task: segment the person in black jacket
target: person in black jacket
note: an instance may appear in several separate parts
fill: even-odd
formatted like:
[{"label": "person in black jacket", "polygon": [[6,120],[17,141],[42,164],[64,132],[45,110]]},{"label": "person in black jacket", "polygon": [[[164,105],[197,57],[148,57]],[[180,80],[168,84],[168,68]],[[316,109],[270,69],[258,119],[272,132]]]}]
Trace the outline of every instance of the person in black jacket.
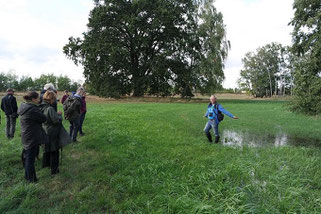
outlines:
[{"label": "person in black jacket", "polygon": [[8,139],[10,139],[14,138],[15,129],[16,125],[16,120],[18,116],[17,111],[18,110],[16,98],[14,96],[14,91],[12,88],[8,88],[10,89],[7,89],[7,95],[2,98],[1,104],[1,108],[4,112],[6,116],[6,135]]},{"label": "person in black jacket", "polygon": [[39,144],[49,141],[42,127],[42,123],[46,122],[46,117],[41,111],[39,107],[39,94],[33,91],[29,92],[23,97],[26,102],[22,103],[18,111],[19,116],[20,114],[21,132],[21,136],[23,148],[23,152],[22,154],[25,170],[25,179],[29,182],[36,182],[37,180],[35,168],[34,164],[38,149]]}]

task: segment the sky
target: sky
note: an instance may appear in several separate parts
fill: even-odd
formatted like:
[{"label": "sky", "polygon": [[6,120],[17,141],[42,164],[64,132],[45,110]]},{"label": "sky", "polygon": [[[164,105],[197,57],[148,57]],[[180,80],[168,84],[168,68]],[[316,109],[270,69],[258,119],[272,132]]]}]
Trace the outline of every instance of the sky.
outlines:
[{"label": "sky", "polygon": [[[66,75],[75,81],[84,80],[83,73],[83,67],[75,65],[72,61],[66,58],[62,51],[63,46],[68,43],[68,37],[81,37],[82,33],[86,31],[89,13],[93,6],[93,0],[0,0],[0,72],[11,72],[19,76],[28,75],[26,76],[37,77],[43,74],[52,73],[56,75]],[[237,81],[242,65],[242,59],[247,52],[254,51],[259,47],[272,42],[278,42],[284,45],[291,45],[291,28],[288,24],[293,16],[293,12],[292,8],[293,0],[216,0],[214,4],[218,11],[222,12],[227,32],[227,38],[231,43],[231,49],[225,65],[224,73],[226,78],[223,84],[224,88],[233,88],[237,87]]]}]

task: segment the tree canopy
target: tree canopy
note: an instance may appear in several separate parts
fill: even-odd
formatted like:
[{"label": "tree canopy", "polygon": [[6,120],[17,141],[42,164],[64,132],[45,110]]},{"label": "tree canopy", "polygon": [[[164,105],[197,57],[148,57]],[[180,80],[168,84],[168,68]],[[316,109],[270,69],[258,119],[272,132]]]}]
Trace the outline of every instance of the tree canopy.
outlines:
[{"label": "tree canopy", "polygon": [[88,30],[83,33],[83,39],[71,37],[63,49],[65,54],[77,64],[83,64],[86,82],[99,96],[116,97],[128,94],[135,96],[141,96],[145,94],[164,96],[179,94],[183,97],[193,96],[193,91],[197,90],[210,93],[216,88],[220,86],[224,78],[223,67],[230,45],[225,36],[226,34],[222,14],[217,11],[211,0],[204,0],[200,1],[190,0],[110,0],[100,1],[96,0],[95,5],[89,16]]},{"label": "tree canopy", "polygon": [[292,35],[293,43],[292,51],[299,59],[295,65],[295,94],[296,98],[293,104],[293,109],[302,112],[314,114],[321,114],[321,21],[321,7],[320,0],[295,0],[293,5],[294,11],[295,9],[294,17],[290,23],[294,28]]},{"label": "tree canopy", "polygon": [[253,95],[256,97],[261,97],[265,96],[270,97],[274,95],[285,95],[286,93],[291,94],[293,87],[293,70],[291,66],[292,65],[291,56],[287,47],[283,47],[281,44],[275,43],[271,43],[259,48],[258,48],[256,52],[248,52],[242,60],[244,68],[240,73],[239,86],[244,89],[249,91]]}]

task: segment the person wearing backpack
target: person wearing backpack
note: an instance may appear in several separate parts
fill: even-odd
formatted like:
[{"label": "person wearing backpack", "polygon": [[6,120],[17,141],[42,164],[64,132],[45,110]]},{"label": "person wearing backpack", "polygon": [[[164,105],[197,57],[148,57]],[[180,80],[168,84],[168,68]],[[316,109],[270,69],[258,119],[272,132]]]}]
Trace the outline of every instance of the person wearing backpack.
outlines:
[{"label": "person wearing backpack", "polygon": [[18,112],[17,102],[15,97],[14,96],[14,91],[12,88],[8,88],[10,89],[7,89],[7,94],[6,96],[2,98],[1,106],[2,112],[3,110],[6,116],[6,135],[8,139],[10,139],[14,138],[16,124],[16,120],[18,117],[17,110]]},{"label": "person wearing backpack", "polygon": [[235,116],[223,108],[221,104],[217,103],[217,99],[215,95],[212,95],[210,98],[210,102],[207,108],[207,111],[204,117],[208,118],[208,121],[205,126],[204,131],[207,137],[209,142],[212,143],[212,137],[210,131],[213,128],[215,136],[215,143],[218,143],[220,138],[219,135],[218,127],[220,122],[224,119],[224,115],[222,113],[234,119],[238,119],[239,118]]},{"label": "person wearing backpack", "polygon": [[41,111],[39,107],[39,93],[32,91],[23,96],[23,97],[26,102],[22,103],[19,108],[18,113],[20,115],[21,133],[21,137],[23,148],[22,157],[23,165],[25,169],[25,179],[29,182],[36,182],[37,180],[35,168],[34,164],[38,149],[40,144],[47,143],[47,137],[42,127],[42,123],[46,122],[46,117]]},{"label": "person wearing backpack", "polygon": [[79,130],[80,122],[80,111],[82,104],[81,98],[84,92],[84,90],[83,88],[79,88],[77,91],[77,93],[73,95],[68,97],[65,101],[63,105],[64,115],[65,119],[67,119],[70,123],[70,138],[71,136],[73,142],[76,142],[77,140],[77,135]]},{"label": "person wearing backpack", "polygon": [[41,109],[46,118],[46,120],[42,126],[49,139],[49,143],[44,145],[44,150],[42,162],[42,168],[48,167],[52,168],[51,169],[51,174],[53,175],[59,173],[59,136],[62,124],[62,112],[56,112],[52,104],[56,101],[57,97],[55,92],[51,91],[46,91],[43,97],[43,101],[41,105]]}]

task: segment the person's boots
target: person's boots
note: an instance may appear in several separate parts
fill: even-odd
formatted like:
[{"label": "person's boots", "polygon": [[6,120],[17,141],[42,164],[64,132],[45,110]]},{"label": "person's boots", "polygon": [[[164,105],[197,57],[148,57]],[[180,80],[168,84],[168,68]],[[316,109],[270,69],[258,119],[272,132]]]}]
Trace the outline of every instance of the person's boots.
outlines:
[{"label": "person's boots", "polygon": [[212,143],[213,141],[212,142],[212,137],[210,133],[206,133],[206,137],[207,136],[209,142]]},{"label": "person's boots", "polygon": [[215,136],[215,143],[218,143],[220,138],[219,136]]}]

